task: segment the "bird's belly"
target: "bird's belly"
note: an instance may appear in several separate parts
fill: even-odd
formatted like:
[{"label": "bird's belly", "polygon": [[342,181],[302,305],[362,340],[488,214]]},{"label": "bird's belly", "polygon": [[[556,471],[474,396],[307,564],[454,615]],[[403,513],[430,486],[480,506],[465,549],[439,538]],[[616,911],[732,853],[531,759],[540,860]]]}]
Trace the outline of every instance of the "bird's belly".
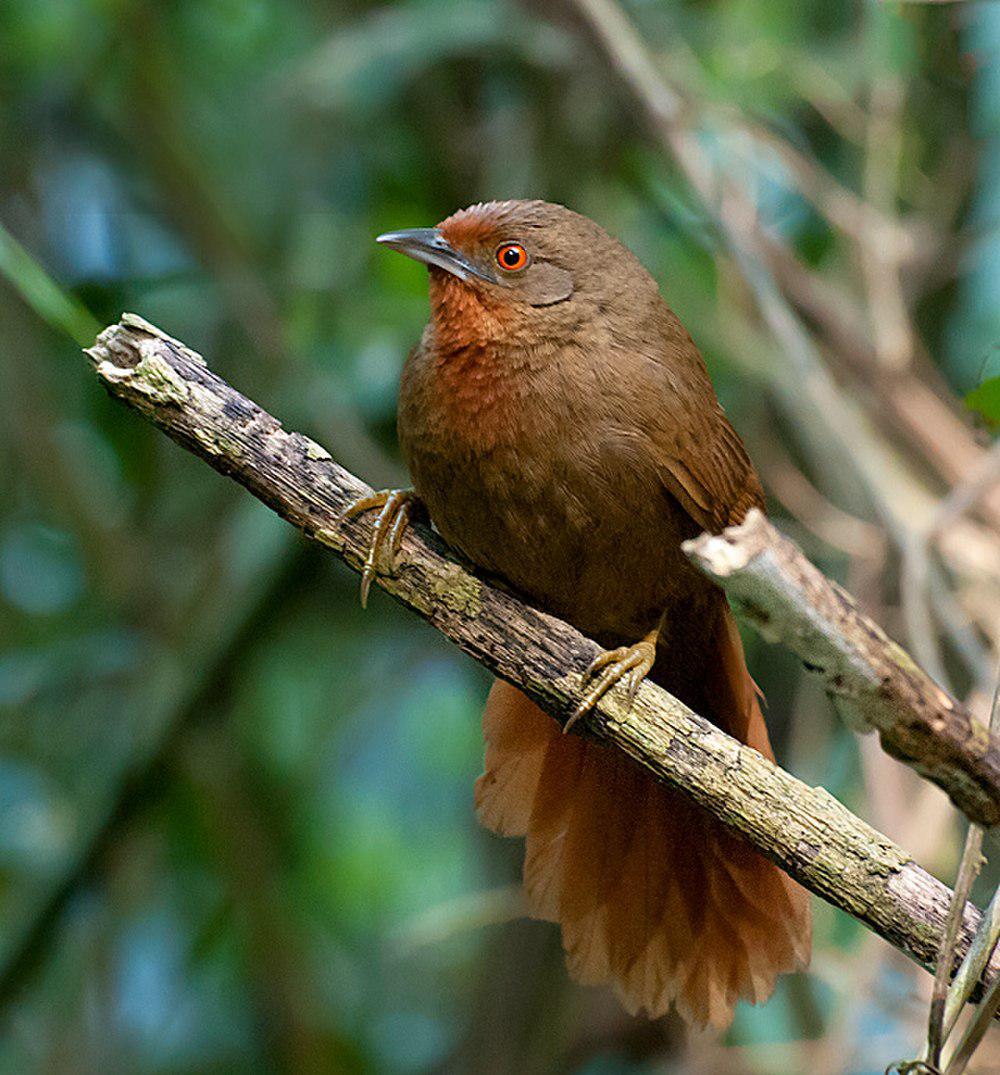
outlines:
[{"label": "bird's belly", "polygon": [[595,467],[593,452],[588,463],[568,451],[553,456],[550,445],[536,456],[523,445],[498,449],[485,456],[415,451],[409,454],[415,488],[443,537],[477,565],[502,578],[541,606],[606,644],[636,640],[655,626],[664,610],[705,586],[680,551],[680,542],[692,534],[693,524],[651,476],[647,479],[626,467]]}]

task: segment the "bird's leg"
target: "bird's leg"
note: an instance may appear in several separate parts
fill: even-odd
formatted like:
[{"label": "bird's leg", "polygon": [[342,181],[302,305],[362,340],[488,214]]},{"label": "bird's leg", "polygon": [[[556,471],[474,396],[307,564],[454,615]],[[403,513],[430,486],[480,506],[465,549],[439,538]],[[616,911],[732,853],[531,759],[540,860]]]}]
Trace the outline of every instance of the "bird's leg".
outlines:
[{"label": "bird's leg", "polygon": [[607,691],[624,679],[627,691],[627,702],[631,705],[640,684],[652,668],[655,661],[657,640],[660,630],[659,626],[637,643],[604,652],[595,659],[584,673],[581,682],[581,687],[585,693],[562,730],[566,733],[585,714],[594,707]]},{"label": "bird's leg", "polygon": [[371,582],[377,572],[391,574],[395,568],[396,557],[417,500],[415,492],[411,489],[382,490],[356,500],[349,505],[339,518],[342,523],[365,511],[381,509],[373,527],[373,535],[363,567],[360,588],[361,607],[366,607]]}]

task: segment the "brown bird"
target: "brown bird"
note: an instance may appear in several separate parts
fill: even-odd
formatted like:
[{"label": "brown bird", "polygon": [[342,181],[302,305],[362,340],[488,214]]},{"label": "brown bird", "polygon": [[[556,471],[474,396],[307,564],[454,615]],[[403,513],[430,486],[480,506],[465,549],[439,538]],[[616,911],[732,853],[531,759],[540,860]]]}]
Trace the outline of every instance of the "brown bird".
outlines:
[{"label": "brown bird", "polygon": [[[743,445],[721,409],[700,353],[637,258],[590,219],[540,200],[475,204],[437,226],[383,234],[377,241],[429,265],[431,319],[402,373],[397,430],[416,492],[386,491],[357,502],[350,513],[381,507],[362,585],[364,597],[374,571],[389,570],[414,498],[422,502],[442,537],[475,563],[608,647],[585,677],[575,720],[618,682],[632,694],[646,674],[693,709],[768,757],[773,756],[736,627],[724,594],[693,569],[679,547],[684,538],[739,522],[751,507],[763,507],[763,490]],[[780,870],[686,798],[660,785],[622,754],[587,737],[561,734],[560,726],[509,684],[496,682],[484,711],[485,771],[475,786],[479,818],[497,833],[527,837],[524,882],[531,914],[560,924],[570,972],[583,983],[612,983],[627,1009],[660,1016],[673,1004],[689,1023],[725,1026],[739,998],[759,1003],[771,995],[777,976],[808,962],[811,924],[806,894]]]}]

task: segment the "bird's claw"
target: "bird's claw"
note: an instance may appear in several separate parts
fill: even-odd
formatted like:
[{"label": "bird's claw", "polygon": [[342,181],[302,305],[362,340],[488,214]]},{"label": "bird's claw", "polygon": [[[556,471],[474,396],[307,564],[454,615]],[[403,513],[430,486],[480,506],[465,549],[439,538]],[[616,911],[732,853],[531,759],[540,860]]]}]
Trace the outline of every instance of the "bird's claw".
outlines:
[{"label": "bird's claw", "polygon": [[371,583],[377,572],[391,574],[395,568],[396,558],[416,500],[416,495],[412,489],[396,489],[392,490],[382,490],[356,500],[347,507],[340,517],[341,522],[347,521],[366,511],[380,509],[379,514],[373,526],[373,534],[363,566],[360,587],[360,599],[362,607],[366,607]]},{"label": "bird's claw", "polygon": [[600,654],[585,671],[581,680],[581,687],[586,691],[563,728],[566,733],[577,721],[594,707],[603,696],[615,685],[624,679],[627,693],[627,703],[631,706],[639,686],[654,665],[656,654],[655,635],[630,646],[617,648]]}]

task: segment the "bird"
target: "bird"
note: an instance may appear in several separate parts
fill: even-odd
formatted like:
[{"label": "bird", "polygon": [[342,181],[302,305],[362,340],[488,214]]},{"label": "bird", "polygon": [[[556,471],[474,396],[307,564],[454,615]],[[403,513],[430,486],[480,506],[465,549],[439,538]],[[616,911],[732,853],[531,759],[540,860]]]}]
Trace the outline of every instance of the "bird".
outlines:
[{"label": "bird", "polygon": [[[472,204],[436,225],[381,234],[376,241],[427,266],[431,317],[401,373],[396,430],[413,489],[383,490],[352,503],[344,517],[378,511],[362,577],[362,603],[374,576],[393,571],[403,532],[419,509],[443,538],[488,576],[497,577],[543,610],[568,621],[604,648],[580,682],[574,725],[610,690],[623,690],[629,700],[646,676],[737,739],[773,759],[761,706],[727,597],[687,561],[680,544],[703,531],[717,533],[765,505],[763,488],[739,436],[723,411],[697,347],[638,258],[594,221],[561,205],[538,200],[505,200]],[[658,1019],[673,1007],[691,1026],[727,1026],[740,999],[759,1004],[770,996],[780,975],[806,967],[812,943],[809,897],[797,883],[697,804],[657,781],[621,752],[585,734],[569,734],[514,686],[497,679],[485,701],[485,767],[475,786],[476,813],[489,830],[525,839],[523,883],[530,915],[559,924],[570,976],[583,983],[611,985],[628,1012]]]}]

